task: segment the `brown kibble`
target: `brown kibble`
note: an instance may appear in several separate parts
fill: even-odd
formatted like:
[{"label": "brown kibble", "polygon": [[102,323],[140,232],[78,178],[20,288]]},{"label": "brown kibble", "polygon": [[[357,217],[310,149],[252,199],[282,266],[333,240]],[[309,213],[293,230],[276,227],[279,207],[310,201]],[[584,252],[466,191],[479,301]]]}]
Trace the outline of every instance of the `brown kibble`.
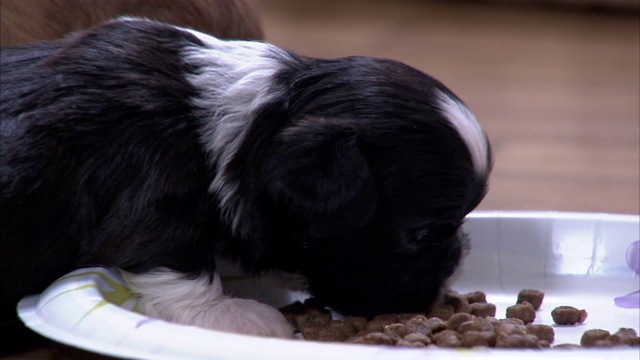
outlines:
[{"label": "brown kibble", "polygon": [[620,346],[619,344],[615,344],[608,338],[604,340],[598,340],[590,347],[603,348],[607,348],[616,346]]},{"label": "brown kibble", "polygon": [[[417,315],[406,321],[404,325],[407,329],[408,333],[418,333],[422,334],[429,335],[433,332],[432,329],[432,322],[423,315]],[[443,320],[437,319],[441,321]]]},{"label": "brown kibble", "polygon": [[405,325],[399,323],[395,323],[395,324],[388,325],[384,327],[384,329],[383,333],[389,336],[393,339],[396,340],[401,339],[410,332],[408,330]]},{"label": "brown kibble", "polygon": [[413,347],[411,348],[423,347],[428,346],[423,343],[419,341],[408,341],[404,339],[400,339],[396,341],[395,345],[399,347]]},{"label": "brown kibble", "polygon": [[496,344],[496,334],[492,331],[468,331],[463,333],[461,339],[461,346],[466,347],[474,347],[478,346],[487,347],[494,347]]},{"label": "brown kibble", "polygon": [[516,318],[521,319],[525,323],[530,323],[535,320],[536,314],[534,307],[530,304],[526,302],[507,307],[506,314],[506,318]]},{"label": "brown kibble", "polygon": [[508,335],[498,333],[496,340],[496,347],[501,348],[537,348],[539,340],[535,335],[527,334],[522,335],[514,334]]},{"label": "brown kibble", "polygon": [[449,292],[444,295],[444,305],[450,305],[453,307],[454,313],[470,313],[471,309],[470,305],[466,297],[455,292]]},{"label": "brown kibble", "polygon": [[332,342],[338,342],[345,341],[356,333],[350,325],[340,321],[333,321],[326,326],[322,327],[317,326],[307,327],[300,329],[302,334],[305,339],[310,340]]},{"label": "brown kibble", "polygon": [[379,332],[373,332],[367,334],[349,339],[349,343],[361,344],[382,345],[394,345],[394,340],[386,334]]},{"label": "brown kibble", "polygon": [[435,317],[431,317],[433,318],[428,318],[427,322],[430,328],[432,333],[436,333],[445,330],[447,330],[447,323],[443,320],[439,318]]},{"label": "brown kibble", "polygon": [[409,320],[417,316],[425,316],[425,313],[399,313],[398,316],[398,322],[403,324],[407,322]]},{"label": "brown kibble", "polygon": [[459,326],[463,323],[474,319],[473,315],[472,315],[465,313],[456,313],[451,316],[447,321],[447,328],[451,330],[458,331],[459,331]]},{"label": "brown kibble", "polygon": [[478,302],[470,304],[470,313],[478,317],[495,317],[496,313],[496,308],[495,304],[489,303],[485,303]]},{"label": "brown kibble", "polygon": [[449,319],[455,312],[453,306],[446,304],[442,305],[438,305],[434,306],[430,312],[427,315],[428,318],[435,317],[439,318],[445,321]]},{"label": "brown kibble", "polygon": [[573,325],[577,323],[582,323],[586,320],[588,313],[584,310],[578,310],[577,308],[570,306],[560,306],[553,309],[551,313],[553,320],[556,324],[563,325]]},{"label": "brown kibble", "polygon": [[[500,321],[496,328],[496,332],[499,336],[500,334],[507,335],[524,335],[527,333],[525,324],[520,324],[507,321]],[[507,320],[509,319],[504,319]]]},{"label": "brown kibble", "polygon": [[418,341],[424,343],[422,344],[427,345],[431,344],[431,339],[428,335],[420,333],[410,333],[406,335],[402,338],[406,341],[410,342],[414,342]]},{"label": "brown kibble", "polygon": [[549,341],[545,340],[539,340],[538,343],[538,348],[550,348],[551,346]]},{"label": "brown kibble", "polygon": [[595,347],[597,342],[602,340],[606,340],[610,336],[610,332],[605,330],[599,329],[594,329],[585,331],[581,338],[580,345],[586,347]]},{"label": "brown kibble", "polygon": [[468,293],[463,295],[467,300],[469,304],[480,303],[487,303],[486,296],[485,292],[479,291]]},{"label": "brown kibble", "polygon": [[553,343],[555,336],[555,332],[553,328],[549,325],[537,324],[527,324],[526,329],[527,333],[534,335],[540,340],[545,340],[549,343]]},{"label": "brown kibble", "polygon": [[362,331],[367,329],[368,322],[366,318],[362,317],[354,316],[347,316],[349,317],[345,317],[342,321],[352,326],[355,332],[357,332]]},{"label": "brown kibble", "polygon": [[432,339],[435,344],[440,347],[459,347],[461,344],[461,335],[456,332],[452,330],[445,330],[433,335]]},{"label": "brown kibble", "polygon": [[379,332],[383,332],[385,327],[385,326],[393,324],[398,322],[399,318],[397,314],[385,314],[383,315],[379,315],[375,317],[368,323],[367,328],[368,331]]},{"label": "brown kibble", "polygon": [[493,332],[495,331],[495,327],[490,319],[483,318],[477,318],[463,323],[458,327],[458,331],[462,334],[469,331],[486,332],[488,331]]},{"label": "brown kibble", "polygon": [[519,304],[526,302],[531,304],[535,310],[539,309],[543,301],[544,293],[538,290],[528,289],[524,289],[519,292],[516,303]]},{"label": "brown kibble", "polygon": [[[304,338],[308,340],[405,347],[444,347],[448,348],[463,347],[534,348],[551,348],[555,335],[554,328],[548,325],[531,324],[535,318],[536,301],[542,301],[543,293],[536,290],[522,290],[518,295],[518,304],[507,308],[506,319],[495,319],[495,304],[486,303],[486,297],[482,291],[463,295],[453,292],[445,295],[444,303],[433,308],[430,314],[416,313],[383,314],[375,317],[370,321],[363,317],[348,316],[340,320],[333,320],[330,310],[314,299],[309,299],[303,303],[295,302],[280,309],[287,320],[298,329]],[[611,335],[607,330],[594,329],[584,332],[581,339],[582,346],[591,348],[640,346],[640,338],[633,328],[621,328]],[[587,317],[587,312],[570,306],[559,306],[551,312],[554,321],[558,324],[574,324],[584,322]],[[560,344],[552,347],[559,349],[576,348],[581,346],[573,344]]]},{"label": "brown kibble", "polygon": [[638,335],[636,331],[632,328],[621,328],[613,335],[619,335],[623,337],[637,337]]},{"label": "brown kibble", "polygon": [[639,340],[640,339],[637,335],[636,331],[631,328],[620,328],[617,332],[611,335],[608,339],[613,345],[625,345],[636,346],[640,345]]},{"label": "brown kibble", "polygon": [[498,322],[503,323],[513,324],[518,325],[522,325],[526,324],[520,319],[516,318],[507,318],[499,320],[498,321]]},{"label": "brown kibble", "polygon": [[616,346],[621,345],[640,346],[640,337],[637,336],[637,332],[631,328],[620,328],[617,332],[611,335],[608,339],[610,341]]},{"label": "brown kibble", "polygon": [[326,326],[330,323],[332,318],[330,313],[327,314],[316,310],[312,310],[312,311],[306,314],[300,315],[295,315],[294,320],[296,327],[301,330],[307,327],[317,327]]}]

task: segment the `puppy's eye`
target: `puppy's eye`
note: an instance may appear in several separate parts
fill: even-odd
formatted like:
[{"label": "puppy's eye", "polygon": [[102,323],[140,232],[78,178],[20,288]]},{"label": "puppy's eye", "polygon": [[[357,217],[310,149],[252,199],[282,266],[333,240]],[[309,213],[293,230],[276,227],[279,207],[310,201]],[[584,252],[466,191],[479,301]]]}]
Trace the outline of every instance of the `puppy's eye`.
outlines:
[{"label": "puppy's eye", "polygon": [[456,233],[458,227],[452,224],[445,223],[443,224],[432,224],[409,228],[405,229],[404,236],[405,241],[411,246],[415,247],[419,247],[427,244],[434,245],[441,241],[446,241]]},{"label": "puppy's eye", "polygon": [[418,228],[410,228],[405,230],[404,237],[407,243],[414,246],[418,246],[421,242],[421,240],[429,234],[429,227],[420,227]]}]

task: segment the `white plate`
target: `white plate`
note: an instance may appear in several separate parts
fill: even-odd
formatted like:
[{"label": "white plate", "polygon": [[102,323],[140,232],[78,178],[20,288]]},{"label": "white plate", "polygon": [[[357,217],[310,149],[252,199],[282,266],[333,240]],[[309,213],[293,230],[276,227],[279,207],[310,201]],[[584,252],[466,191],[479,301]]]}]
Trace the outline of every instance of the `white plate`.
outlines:
[{"label": "white plate", "polygon": [[[465,227],[471,236],[473,249],[464,264],[453,288],[461,292],[484,290],[489,300],[498,306],[497,318],[503,317],[506,307],[515,303],[518,291],[526,287],[544,291],[547,295],[534,323],[553,324],[549,312],[558,305],[570,305],[587,310],[590,314],[585,323],[577,326],[555,326],[556,343],[578,343],[584,330],[599,328],[615,332],[622,326],[640,330],[640,309],[617,307],[613,298],[640,290],[639,277],[626,262],[630,246],[640,238],[640,216],[630,215],[540,212],[475,212],[468,217]],[[99,268],[77,270],[56,281],[42,294],[25,298],[18,305],[19,316],[31,329],[60,343],[97,353],[116,357],[154,359],[276,359],[280,360],[373,359],[478,359],[513,358],[640,359],[640,349],[534,350],[469,349],[463,350],[394,348],[390,347],[323,343],[305,341],[267,338],[231,334],[175,324],[143,316],[135,312],[135,303],[116,271]],[[280,306],[304,295],[280,289],[272,278],[250,279],[241,277],[227,276],[226,288],[233,290],[234,294],[256,297],[275,306]]]}]

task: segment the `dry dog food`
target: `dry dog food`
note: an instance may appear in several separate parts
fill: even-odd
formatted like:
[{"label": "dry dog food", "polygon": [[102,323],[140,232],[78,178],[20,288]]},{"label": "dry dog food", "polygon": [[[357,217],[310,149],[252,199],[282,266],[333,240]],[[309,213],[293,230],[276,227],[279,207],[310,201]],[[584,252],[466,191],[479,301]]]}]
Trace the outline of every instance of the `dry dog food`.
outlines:
[{"label": "dry dog food", "polygon": [[533,305],[525,301],[525,302],[521,303],[511,306],[507,307],[506,312],[506,318],[514,318],[521,319],[525,324],[532,323],[535,319],[536,315],[536,311]]},{"label": "dry dog food", "polygon": [[570,306],[559,306],[552,310],[551,314],[553,320],[556,324],[563,325],[573,325],[579,323],[583,323],[586,319],[588,315],[584,309],[580,310],[574,307]]},{"label": "dry dog food", "polygon": [[532,305],[535,310],[539,310],[541,306],[544,297],[544,293],[538,290],[528,289],[524,289],[519,292],[516,303],[519,304],[526,302]]},{"label": "dry dog food", "polygon": [[[284,315],[306,340],[353,343],[360,344],[394,346],[417,348],[433,347],[458,348],[484,347],[499,348],[550,348],[554,342],[555,332],[552,326],[540,324],[531,324],[535,318],[536,309],[542,304],[544,294],[536,290],[522,290],[516,304],[507,308],[507,319],[495,319],[495,305],[487,303],[485,294],[480,291],[462,295],[452,292],[445,295],[442,304],[436,306],[428,313],[383,314],[370,319],[362,317],[347,317],[334,321],[329,310],[313,299],[308,299],[304,303],[296,302],[281,309]],[[596,329],[585,331],[580,344],[561,344],[552,346],[559,349],[582,347],[640,346],[640,339],[634,329],[621,328],[618,332],[612,334],[604,330]],[[552,316],[556,323],[569,324],[582,323],[586,318],[586,311],[567,306],[553,309]]]},{"label": "dry dog food", "polygon": [[626,328],[620,328],[617,333],[611,334],[607,330],[598,329],[594,329],[586,331],[581,338],[580,345],[586,347],[604,347],[627,346],[640,346],[640,339],[634,329]]}]

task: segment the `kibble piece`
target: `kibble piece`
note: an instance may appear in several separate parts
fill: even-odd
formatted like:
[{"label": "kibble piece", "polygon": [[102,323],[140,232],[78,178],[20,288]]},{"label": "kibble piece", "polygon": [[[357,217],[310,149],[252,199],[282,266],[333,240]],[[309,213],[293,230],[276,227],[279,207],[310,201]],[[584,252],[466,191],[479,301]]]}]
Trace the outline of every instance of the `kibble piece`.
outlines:
[{"label": "kibble piece", "polygon": [[454,313],[470,313],[471,309],[470,305],[466,297],[455,292],[449,292],[444,294],[444,304],[453,306]]},{"label": "kibble piece", "polygon": [[355,334],[353,328],[345,325],[345,323],[338,321],[333,321],[325,327],[308,327],[300,329],[304,339],[311,340],[329,342],[340,342],[345,341]]},{"label": "kibble piece", "polygon": [[551,346],[549,341],[545,340],[539,340],[538,343],[538,348],[550,348]]},{"label": "kibble piece", "polygon": [[471,315],[466,313],[456,313],[451,316],[447,321],[447,328],[451,330],[458,331],[459,331],[459,326],[463,323],[474,319],[475,318]]},{"label": "kibble piece", "polygon": [[398,316],[398,322],[403,324],[407,322],[409,320],[417,316],[425,316],[425,313],[399,313]]},{"label": "kibble piece", "polygon": [[522,335],[514,334],[509,335],[503,334],[498,334],[496,340],[496,347],[501,348],[537,348],[539,340],[535,335],[527,334]]},{"label": "kibble piece", "polygon": [[[430,335],[433,331],[432,330],[433,323],[423,315],[416,315],[404,323],[408,333],[418,333],[426,335]],[[441,321],[443,320],[437,319]]]},{"label": "kibble piece", "polygon": [[389,336],[393,339],[397,341],[399,339],[401,339],[410,332],[408,330],[405,325],[399,323],[395,323],[395,324],[388,325],[384,327],[384,329],[383,333]]},{"label": "kibble piece", "polygon": [[469,331],[485,332],[487,331],[491,332],[495,332],[495,327],[490,319],[483,318],[478,318],[462,323],[458,328],[458,332],[462,334]]},{"label": "kibble piece", "polygon": [[394,340],[386,334],[379,332],[373,332],[367,334],[349,339],[348,342],[358,344],[384,345],[394,345]]},{"label": "kibble piece", "polygon": [[331,321],[332,317],[330,313],[325,313],[317,310],[313,310],[307,314],[297,315],[294,316],[294,321],[297,328],[301,330],[307,327],[319,327],[328,325]]},{"label": "kibble piece", "polygon": [[496,336],[495,332],[491,331],[468,331],[463,333],[461,339],[461,347],[475,347],[479,346],[482,347],[495,347],[496,343]]},{"label": "kibble piece", "polygon": [[427,345],[431,344],[431,339],[428,335],[420,333],[410,333],[406,335],[402,338],[406,341],[410,342],[414,342],[418,341],[424,343],[422,344]]},{"label": "kibble piece", "polygon": [[551,314],[554,322],[560,325],[573,325],[577,323],[582,323],[586,320],[588,313],[584,310],[578,310],[577,308],[570,306],[559,306],[552,310]]},{"label": "kibble piece", "polygon": [[366,329],[367,327],[368,322],[366,318],[357,316],[348,316],[341,320],[346,323],[351,325],[355,331],[356,332],[362,331]]},{"label": "kibble piece", "polygon": [[467,299],[467,300],[469,304],[480,303],[487,303],[486,296],[485,292],[480,291],[476,291],[474,292],[468,293],[463,296]]},{"label": "kibble piece", "polygon": [[610,336],[610,332],[605,330],[599,329],[593,329],[585,331],[581,338],[580,345],[586,347],[595,347],[597,341],[606,340]]},{"label": "kibble piece", "polygon": [[496,328],[496,332],[499,336],[500,334],[507,335],[524,335],[527,333],[525,324],[520,324],[507,321],[500,321]]},{"label": "kibble piece", "polygon": [[526,329],[527,333],[534,335],[540,340],[546,340],[549,344],[554,342],[555,334],[554,330],[551,326],[547,325],[539,324],[527,324]]},{"label": "kibble piece", "polygon": [[530,303],[524,302],[524,303],[511,306],[507,307],[506,314],[506,318],[517,318],[522,320],[525,324],[530,323],[534,321],[536,316],[536,312],[534,308]]},{"label": "kibble piece", "polygon": [[504,318],[506,319],[501,319],[497,321],[500,323],[505,323],[518,325],[522,325],[526,324],[520,319],[516,318]]},{"label": "kibble piece", "polygon": [[526,302],[530,303],[534,307],[535,311],[539,309],[543,301],[544,293],[538,290],[528,289],[524,289],[519,292],[516,303],[519,304]]},{"label": "kibble piece", "polygon": [[452,306],[448,304],[445,304],[441,305],[435,305],[427,315],[428,318],[435,317],[439,318],[446,321],[447,320],[455,313],[453,306]]},{"label": "kibble piece", "polygon": [[376,316],[368,323],[367,328],[368,331],[377,332],[383,332],[385,326],[393,324],[398,322],[399,318],[397,314],[385,314]]},{"label": "kibble piece", "polygon": [[478,302],[470,304],[470,313],[478,317],[495,317],[496,313],[496,308],[495,304],[489,303],[485,303]]},{"label": "kibble piece", "polygon": [[617,335],[618,335],[626,337],[637,337],[638,335],[636,331],[632,328],[621,328],[614,334]]},{"label": "kibble piece", "polygon": [[461,336],[456,331],[450,330],[444,330],[434,335],[432,339],[435,344],[440,347],[457,347],[461,346]]},{"label": "kibble piece", "polygon": [[436,333],[445,330],[447,330],[447,323],[443,320],[439,318],[435,317],[431,317],[433,318],[428,318],[427,322],[430,328],[432,333]]},{"label": "kibble piece", "polygon": [[609,338],[602,340],[598,340],[591,346],[590,347],[604,348],[608,348],[616,346],[620,346],[620,344],[616,344],[611,341],[610,338]]},{"label": "kibble piece", "polygon": [[611,335],[608,339],[610,341],[615,345],[625,345],[636,346],[640,345],[640,339],[637,335],[636,331],[631,328],[620,328],[617,332]]},{"label": "kibble piece", "polygon": [[395,344],[395,346],[402,347],[412,347],[414,348],[419,347],[423,347],[428,346],[423,343],[419,341],[408,341],[404,339],[398,339]]}]

